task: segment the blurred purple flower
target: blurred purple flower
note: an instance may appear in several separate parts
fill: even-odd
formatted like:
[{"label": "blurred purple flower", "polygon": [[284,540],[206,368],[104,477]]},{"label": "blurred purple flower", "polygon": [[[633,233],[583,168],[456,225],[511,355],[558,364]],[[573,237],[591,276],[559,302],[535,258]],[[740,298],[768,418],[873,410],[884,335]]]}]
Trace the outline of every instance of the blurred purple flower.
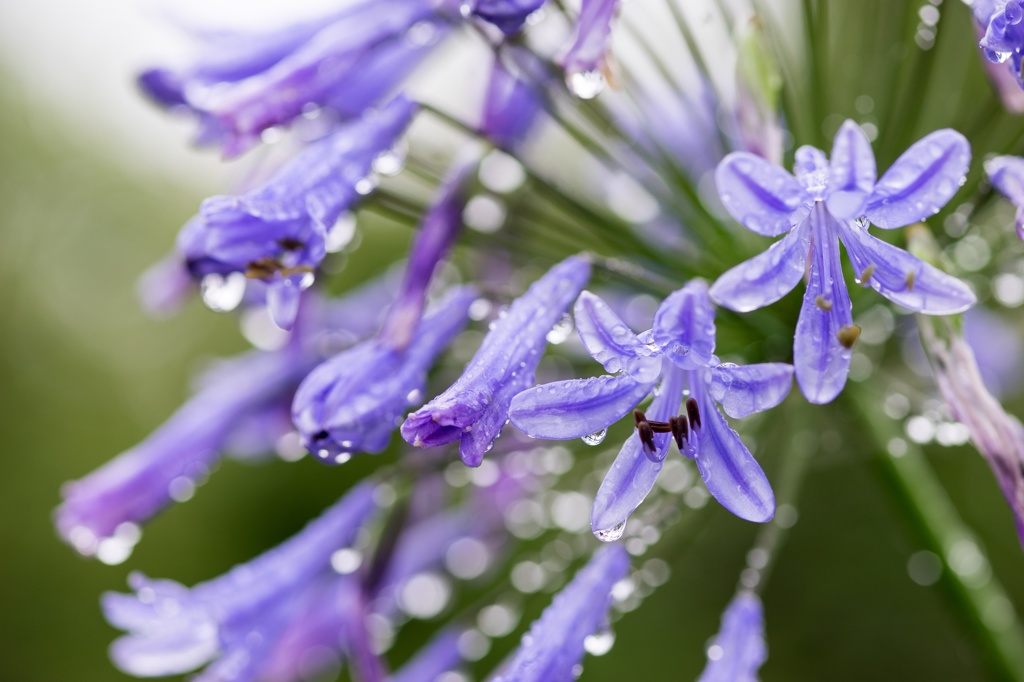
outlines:
[{"label": "blurred purple flower", "polygon": [[723,614],[721,629],[708,648],[708,663],[697,682],[757,682],[759,669],[768,657],[764,639],[763,606],[755,593],[744,591],[736,595]]},{"label": "blurred purple flower", "polygon": [[401,428],[403,439],[417,447],[434,447],[460,440],[460,458],[469,466],[478,466],[507,421],[510,403],[515,395],[530,386],[545,343],[545,337],[586,283],[591,269],[588,260],[581,256],[573,256],[555,266],[536,282],[501,315],[460,377],[449,389],[409,416]]},{"label": "blurred purple flower", "polygon": [[446,29],[445,22],[456,18],[457,3],[447,0],[359,0],[340,11],[322,18],[259,35],[216,32],[198,35],[204,44],[194,65],[181,71],[151,69],[139,77],[143,89],[160,104],[169,107],[184,107],[200,118],[199,144],[219,144],[226,155],[237,155],[254,144],[265,129],[286,125],[311,108],[330,106],[344,116],[358,116],[396,88]]},{"label": "blurred purple flower", "polygon": [[[531,437],[569,439],[601,433],[636,406],[662,380],[646,422],[667,423],[678,418],[682,431],[674,435],[681,452],[695,459],[709,492],[725,507],[741,518],[762,523],[773,517],[774,495],[762,469],[716,408],[718,402],[731,417],[741,417],[773,407],[786,398],[792,383],[792,367],[778,362],[741,366],[720,362],[714,354],[715,340],[714,311],[704,283],[698,280],[671,294],[658,308],[652,331],[636,336],[599,297],[584,291],[575,307],[576,324],[586,349],[613,375],[556,382],[535,387],[514,397],[510,413],[512,422]],[[668,432],[644,432],[640,422],[637,430],[627,440],[596,495],[592,515],[592,530],[599,539],[612,542],[620,537],[627,518],[650,492],[661,468],[671,439]],[[686,385],[693,396],[687,401],[688,418],[676,417]]]},{"label": "blurred purple flower", "polygon": [[101,603],[109,623],[129,633],[112,643],[111,656],[118,668],[130,674],[149,677],[183,673],[198,668],[219,654],[220,658],[211,667],[209,677],[216,678],[227,668],[250,670],[255,666],[255,656],[267,657],[270,647],[262,645],[265,639],[273,639],[296,609],[298,599],[309,582],[328,570],[333,552],[350,544],[375,509],[375,485],[363,482],[346,493],[339,501],[288,541],[220,577],[189,588],[169,580],[152,580],[134,572],[128,581],[135,594],[106,593]]},{"label": "blurred purple flower", "polygon": [[1015,224],[1018,236],[1024,240],[1024,159],[1012,156],[998,156],[985,162],[984,168],[993,186],[1011,202],[1017,209]]},{"label": "blurred purple flower", "polygon": [[797,382],[810,403],[828,403],[845,387],[853,347],[861,329],[853,323],[851,305],[839,258],[839,241],[846,247],[860,284],[873,288],[891,301],[917,312],[935,315],[963,312],[977,300],[967,285],[903,250],[871,236],[866,229],[869,222],[885,229],[905,226],[936,214],[952,197],[962,183],[970,160],[970,146],[961,134],[949,129],[933,132],[910,147],[877,182],[874,155],[867,137],[853,121],[845,122],[836,133],[830,164],[822,151],[805,145],[796,151],[796,177],[756,155],[743,152],[729,154],[719,165],[715,175],[722,202],[732,216],[751,231],[766,236],[788,235],[760,255],[727,271],[711,286],[711,297],[719,304],[741,313],[755,310],[783,298],[806,274],[808,281],[795,336],[794,359]]},{"label": "blurred purple flower", "polygon": [[979,45],[986,59],[994,64],[1006,64],[1006,68],[1020,87],[1024,84],[1021,72],[1022,56],[1024,48],[1024,3],[1020,0],[972,0],[967,2],[971,7],[982,34]]},{"label": "blurred purple flower", "polygon": [[585,567],[580,570],[569,584],[556,595],[552,603],[532,625],[508,666],[496,676],[494,682],[550,682],[575,679],[579,675],[575,672],[585,653],[584,640],[599,630],[607,620],[612,599],[611,592],[613,585],[627,575],[630,563],[628,555],[621,546],[608,546],[599,549]]},{"label": "blurred purple flower", "polygon": [[525,139],[536,122],[541,109],[540,93],[531,85],[507,69],[498,58],[494,59],[485,95],[483,111],[479,128],[480,133],[505,150],[516,151]]},{"label": "blurred purple flower", "polygon": [[289,330],[294,320],[301,291],[311,284],[316,270],[326,253],[326,238],[340,215],[372,188],[359,186],[371,173],[373,161],[380,155],[389,151],[410,122],[416,110],[416,104],[401,96],[384,107],[310,145],[263,186],[240,197],[216,196],[203,201],[199,214],[184,227],[178,238],[178,248],[194,277],[208,283],[207,277],[220,281],[233,273],[243,273],[248,277],[266,282],[268,307],[277,325]]},{"label": "blurred purple flower", "polygon": [[478,17],[494,25],[507,36],[511,36],[521,29],[528,16],[540,8],[546,0],[465,0],[462,4],[463,13]]}]

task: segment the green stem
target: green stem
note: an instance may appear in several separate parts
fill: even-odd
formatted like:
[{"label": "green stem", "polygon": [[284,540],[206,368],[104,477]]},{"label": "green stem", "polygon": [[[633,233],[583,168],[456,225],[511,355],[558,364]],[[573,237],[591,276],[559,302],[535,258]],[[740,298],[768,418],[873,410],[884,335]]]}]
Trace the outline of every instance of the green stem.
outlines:
[{"label": "green stem", "polygon": [[[893,493],[909,515],[913,525],[928,548],[943,560],[942,579],[968,629],[988,655],[988,660],[999,679],[1024,681],[1024,628],[1016,618],[1007,626],[1005,622],[993,623],[992,612],[1011,602],[995,577],[988,578],[983,572],[988,566],[988,560],[972,532],[963,522],[920,448],[902,439],[898,426],[880,411],[881,400],[867,391],[847,389],[862,424],[864,434],[873,441],[871,445],[880,455],[877,459]],[[956,559],[966,552],[977,555],[978,559],[966,565]],[[894,450],[889,443],[898,444]]]}]

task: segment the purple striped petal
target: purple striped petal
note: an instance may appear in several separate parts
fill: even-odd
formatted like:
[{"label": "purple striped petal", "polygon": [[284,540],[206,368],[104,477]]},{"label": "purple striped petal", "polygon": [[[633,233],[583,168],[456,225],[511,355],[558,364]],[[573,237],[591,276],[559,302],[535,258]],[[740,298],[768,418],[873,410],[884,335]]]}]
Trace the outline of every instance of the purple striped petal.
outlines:
[{"label": "purple striped petal", "polygon": [[708,649],[708,663],[697,682],[757,682],[759,669],[767,659],[767,650],[764,639],[763,608],[759,599],[754,593],[744,591],[736,595],[723,615],[721,628]]},{"label": "purple striped petal", "polygon": [[[774,494],[764,472],[735,431],[731,429],[718,410],[705,385],[707,375],[691,380],[691,388],[698,403],[700,414],[700,426],[692,429],[697,441],[695,459],[700,473],[708,490],[723,507],[742,519],[760,523],[767,522],[773,517],[775,510]],[[698,370],[702,373],[708,370]]]},{"label": "purple striped petal", "polygon": [[[496,58],[493,64],[484,100],[484,105],[480,123],[480,132],[501,148],[514,151],[522,144],[537,121],[541,110],[541,95],[533,85],[513,74]],[[524,55],[521,59],[529,58]]]},{"label": "purple striped petal", "polygon": [[436,357],[465,325],[469,307],[478,294],[470,286],[454,290],[417,326],[412,340],[404,350],[396,351],[376,338],[346,350],[320,365],[308,375],[297,390],[292,407],[293,420],[303,439],[305,446],[323,462],[329,464],[346,462],[355,452],[379,452],[386,447],[396,423],[410,403],[419,402],[425,387],[427,373]]},{"label": "purple striped petal", "polygon": [[700,280],[693,280],[683,288],[672,293],[664,300],[657,310],[652,331],[654,341],[671,361],[681,368],[689,370],[708,365],[714,353],[715,343],[714,306],[708,294],[707,284]]},{"label": "purple striped petal", "polygon": [[967,284],[897,247],[871,236],[866,229],[855,223],[840,224],[840,234],[858,278],[866,286],[870,286],[891,301],[919,313],[937,315],[960,313],[969,308],[976,302],[976,298]]},{"label": "purple striped petal", "polygon": [[503,317],[499,318],[460,377],[449,389],[409,416],[401,428],[403,439],[417,447],[433,447],[460,440],[460,456],[468,466],[478,466],[507,420],[509,407],[515,395],[533,385],[535,369],[540,359],[546,335],[581,291],[590,275],[590,265],[586,257],[574,256],[553,267],[510,306]]},{"label": "purple striped petal", "polygon": [[655,381],[661,366],[660,360],[653,356],[656,351],[649,347],[621,320],[601,298],[585,290],[580,295],[574,307],[574,316],[577,330],[584,345],[593,358],[599,362],[608,372],[615,373],[623,371],[639,382],[648,383]]},{"label": "purple striped petal", "polygon": [[563,381],[540,385],[519,393],[512,401],[509,414],[513,425],[531,437],[563,440],[583,437],[607,428],[632,410],[651,390],[653,383],[643,384],[625,375]]},{"label": "purple striped petal", "polygon": [[[1016,216],[1015,224],[1019,237],[1024,240],[1024,159],[1010,156],[1000,156],[989,160],[985,164],[985,170],[993,186],[1016,206],[1018,210]],[[1020,92],[1015,82],[1015,89]]]},{"label": "purple striped petal", "polygon": [[735,152],[726,156],[718,165],[715,176],[719,194],[723,204],[733,218],[755,233],[767,236],[776,236],[784,233],[803,220],[809,210],[804,204],[807,198],[804,189],[794,177],[778,166],[748,152]]},{"label": "purple striped petal", "polygon": [[830,177],[825,199],[829,212],[837,218],[845,219],[859,217],[862,213],[868,197],[874,188],[877,176],[875,159],[869,140],[860,127],[851,120],[846,120],[836,133],[830,159]]},{"label": "purple striped petal", "polygon": [[711,287],[709,293],[712,299],[720,305],[738,312],[748,312],[766,306],[779,300],[793,289],[806,274],[808,254],[810,247],[810,229],[808,221],[804,221],[782,239],[771,245],[767,251],[732,268],[719,277]]},{"label": "purple striped petal", "polygon": [[839,258],[839,245],[833,222],[820,203],[811,217],[814,240],[809,278],[795,333],[794,360],[796,379],[803,393],[811,403],[822,404],[831,402],[842,390],[845,385],[850,363],[852,345],[859,329],[852,325],[852,309]]},{"label": "purple striped petal", "polygon": [[574,679],[573,669],[584,657],[584,640],[599,629],[611,605],[611,588],[626,575],[630,564],[629,556],[621,546],[607,546],[598,550],[590,561],[554,599],[552,603],[532,625],[508,666],[494,678],[494,682],[551,682]]},{"label": "purple striped petal", "polygon": [[713,399],[721,405],[726,414],[736,419],[777,406],[788,394],[792,386],[793,366],[783,363],[765,363],[742,366],[729,363],[710,368],[708,389]]},{"label": "purple striped petal", "polygon": [[970,145],[964,136],[952,129],[943,129],[932,133],[918,141],[899,157],[878,182],[868,200],[865,215],[871,223],[885,229],[902,227],[925,219],[937,213],[956,193],[965,180],[971,157]]},{"label": "purple striped petal", "polygon": [[[654,434],[657,452],[653,460],[646,455],[638,434],[634,431],[624,444],[597,492],[592,509],[591,528],[596,537],[607,542],[616,540],[621,536],[628,518],[650,492],[662,467],[662,462],[671,441],[669,434]],[[648,419],[664,421],[678,413],[687,373],[666,360],[663,379],[658,393],[647,412]]]}]

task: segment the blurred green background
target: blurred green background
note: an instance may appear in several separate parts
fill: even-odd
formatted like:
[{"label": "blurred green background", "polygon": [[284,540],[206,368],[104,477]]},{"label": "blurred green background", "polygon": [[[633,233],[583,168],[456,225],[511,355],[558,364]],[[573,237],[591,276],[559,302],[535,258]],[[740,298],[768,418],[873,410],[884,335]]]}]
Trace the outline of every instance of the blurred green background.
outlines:
[{"label": "blurred green background", "polygon": [[[80,559],[57,539],[49,519],[63,481],[81,476],[146,436],[188,396],[188,379],[205,360],[246,348],[231,317],[213,314],[194,301],[174,320],[152,320],[140,310],[133,290],[138,274],[168,251],[177,230],[212,187],[203,188],[136,170],[98,136],[90,137],[68,122],[74,111],[55,111],[27,93],[16,78],[0,78],[0,438],[3,462],[0,495],[0,681],[125,680],[108,662],[105,649],[116,634],[102,619],[97,603],[101,591],[123,588],[132,569],[190,584],[213,577],[283,540],[336,498],[338,490],[371,468],[358,460],[341,468],[325,468],[309,460],[248,465],[226,460],[194,499],[154,519],[129,561],[115,568]],[[815,411],[813,421],[788,425],[809,433],[813,458],[799,504],[799,521],[789,535],[764,596],[770,657],[762,672],[763,680],[998,680],[943,582],[925,588],[908,577],[908,558],[925,546],[892,497],[870,442],[840,406]],[[693,680],[704,665],[704,644],[715,632],[757,530],[711,504],[687,542],[660,550],[672,568],[672,580],[617,624],[617,644],[602,660],[586,659],[583,680]],[[964,519],[980,537],[997,575],[1016,605],[1024,604],[1024,558],[1007,508],[985,463],[970,447],[935,448],[926,451]],[[403,232],[392,227],[366,236],[357,255],[361,270],[390,261]],[[757,452],[771,478],[786,450],[763,442]],[[410,654],[401,636],[393,653],[399,661]],[[921,125],[930,130],[943,113],[933,110]],[[841,63],[853,72],[859,63],[852,58]]]}]

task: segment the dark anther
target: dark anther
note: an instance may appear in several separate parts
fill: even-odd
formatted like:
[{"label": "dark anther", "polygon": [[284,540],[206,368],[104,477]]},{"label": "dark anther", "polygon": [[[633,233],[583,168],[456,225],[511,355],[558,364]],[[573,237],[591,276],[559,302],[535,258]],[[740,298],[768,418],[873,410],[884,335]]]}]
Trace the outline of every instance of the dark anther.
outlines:
[{"label": "dark anther", "polygon": [[277,260],[270,258],[263,258],[258,260],[250,262],[247,267],[245,274],[246,278],[255,279],[268,280],[272,278],[277,271],[281,268],[281,264]]},{"label": "dark anther", "polygon": [[277,240],[277,242],[284,250],[293,251],[301,249],[304,245],[303,242],[290,237],[287,237]]},{"label": "dark anther", "polygon": [[673,437],[677,445],[678,449],[682,452],[684,448],[684,444],[688,439],[688,427],[687,418],[683,415],[669,418],[669,423]]},{"label": "dark anther", "polygon": [[693,397],[686,400],[686,409],[689,420],[689,423],[693,430],[698,430],[701,426],[701,420],[697,402]]},{"label": "dark anther", "polygon": [[639,427],[641,423],[646,422],[647,420],[645,415],[640,409],[635,409],[633,412],[634,417],[636,426]]},{"label": "dark anther", "polygon": [[646,452],[650,455],[654,454],[656,450],[656,445],[654,439],[654,431],[649,422],[643,420],[637,427],[640,439]]},{"label": "dark anther", "polygon": [[316,433],[312,436],[313,441],[318,441],[325,440],[329,437],[329,433],[325,430],[321,430]]}]

